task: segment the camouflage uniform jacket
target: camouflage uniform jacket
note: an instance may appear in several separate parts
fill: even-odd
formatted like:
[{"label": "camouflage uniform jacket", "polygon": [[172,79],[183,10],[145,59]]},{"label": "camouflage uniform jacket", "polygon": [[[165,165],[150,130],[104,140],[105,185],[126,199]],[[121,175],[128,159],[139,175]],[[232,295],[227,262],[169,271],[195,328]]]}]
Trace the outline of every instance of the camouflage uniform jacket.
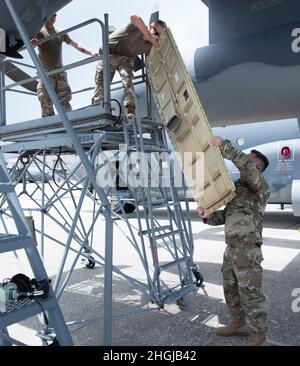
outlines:
[{"label": "camouflage uniform jacket", "polygon": [[224,210],[220,210],[209,215],[203,222],[213,226],[225,224],[225,239],[226,243],[234,246],[240,243],[245,244],[262,244],[262,221],[263,215],[270,193],[268,185],[261,173],[254,163],[249,160],[248,155],[234,148],[229,140],[224,140],[219,147],[224,158],[231,160],[240,171],[240,179],[235,182],[236,192],[236,197],[227,204]]}]

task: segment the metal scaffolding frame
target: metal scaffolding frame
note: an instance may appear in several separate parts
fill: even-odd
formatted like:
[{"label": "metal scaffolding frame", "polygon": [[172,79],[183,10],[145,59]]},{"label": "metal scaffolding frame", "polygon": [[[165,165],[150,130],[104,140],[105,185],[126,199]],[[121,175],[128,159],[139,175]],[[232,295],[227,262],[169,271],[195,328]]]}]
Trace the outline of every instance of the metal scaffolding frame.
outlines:
[{"label": "metal scaffolding frame", "polygon": [[[0,191],[2,194],[2,200],[7,203],[7,210],[10,214],[13,222],[13,227],[7,228],[4,224],[4,232],[0,236],[0,254],[23,249],[25,252],[36,281],[49,281],[48,277],[37,249],[33,234],[27,222],[5,165],[3,154],[0,152]],[[44,297],[40,298],[28,295],[24,298],[13,301],[11,299],[7,304],[4,298],[4,311],[0,311],[0,345],[25,345],[17,340],[9,336],[7,328],[11,325],[36,315],[40,314],[42,309],[43,315],[47,310],[49,319],[46,323],[45,328],[45,332],[53,329],[60,345],[65,346],[71,346],[73,343],[59,306],[57,298],[50,286],[48,293]]]},{"label": "metal scaffolding frame", "polygon": [[[49,240],[64,247],[64,252],[53,287],[57,298],[61,296],[80,257],[86,258],[88,268],[93,268],[96,263],[104,267],[104,329],[103,345],[111,345],[112,311],[112,271],[129,281],[159,307],[163,307],[165,303],[184,302],[185,296],[196,289],[199,284],[197,280],[197,269],[193,261],[193,243],[188,204],[186,199],[186,217],[185,219],[174,182],[174,168],[172,161],[169,167],[170,187],[157,186],[159,197],[154,203],[150,184],[151,177],[150,154],[161,153],[172,154],[168,145],[165,125],[150,119],[140,119],[138,102],[133,92],[137,109],[136,118],[128,119],[122,106],[118,119],[111,114],[111,103],[109,77],[108,17],[105,13],[105,24],[95,19],[101,26],[102,30],[104,69],[104,104],[86,109],[65,113],[31,44],[24,27],[10,0],[5,1],[42,80],[58,112],[58,116],[47,118],[42,120],[25,122],[0,128],[0,139],[13,142],[1,148],[2,152],[10,152],[21,153],[10,173],[12,181],[21,188],[19,198],[26,195],[32,203],[32,207],[23,207],[24,211],[39,212],[41,216],[41,228],[36,230],[39,237],[39,250],[43,258],[45,241]],[[97,174],[105,169],[110,176],[109,159],[99,164],[97,158],[107,151],[113,151],[115,158],[119,159],[119,145],[126,146],[126,158],[130,160],[134,154],[141,153],[147,159],[143,162],[150,167],[147,171],[146,186],[139,187],[127,186],[124,190],[117,186],[106,189],[98,185]],[[113,265],[113,237],[114,227],[120,229],[119,219],[126,223],[127,232],[122,232],[136,252],[145,272],[146,283],[130,276]],[[104,217],[105,229],[105,246],[100,251],[95,248],[94,228],[100,217]],[[46,218],[52,220],[66,235],[66,242],[47,232],[45,222]],[[89,223],[84,222],[81,213],[83,205],[86,199],[92,200],[94,209]],[[156,208],[165,208],[168,216],[168,225],[160,226],[155,212]],[[171,269],[177,272],[178,283],[171,287],[164,279],[164,273]],[[64,162],[63,154],[73,154],[78,156],[78,164],[71,168]],[[131,216],[126,211],[124,203],[131,203],[135,208],[137,225],[132,224]],[[0,220],[4,223],[4,217],[9,215],[5,201],[0,196]],[[158,247],[165,249],[170,255],[170,261],[161,265]],[[65,277],[62,277],[70,251],[76,255]],[[56,169],[50,166],[46,158],[50,155],[57,155]],[[39,170],[42,178],[36,181],[29,170],[34,166]],[[1,79],[2,91],[1,103],[5,103],[4,91],[8,88],[4,86],[4,76],[2,67]],[[73,205],[73,212],[65,207],[63,201],[64,197],[69,197]],[[111,199],[117,203],[118,211],[111,211]],[[46,170],[54,170],[50,181],[46,176]],[[160,159],[158,166],[160,180],[163,161]],[[82,177],[78,175],[78,171],[84,167],[85,173]],[[27,183],[32,179],[34,188],[29,189]],[[79,197],[73,193],[75,189],[80,189]],[[58,220],[55,215],[59,216],[62,221]],[[77,320],[81,323],[88,320]]]}]

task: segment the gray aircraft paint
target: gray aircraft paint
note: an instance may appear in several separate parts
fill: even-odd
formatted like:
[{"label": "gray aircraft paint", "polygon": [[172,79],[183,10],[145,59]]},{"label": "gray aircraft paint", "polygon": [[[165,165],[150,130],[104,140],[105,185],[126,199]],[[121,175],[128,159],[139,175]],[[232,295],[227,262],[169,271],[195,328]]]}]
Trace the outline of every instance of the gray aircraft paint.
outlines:
[{"label": "gray aircraft paint", "polygon": [[209,0],[209,38],[210,44],[222,42],[226,42],[230,40],[268,30],[298,21],[300,20],[300,5],[298,0],[237,0]]},{"label": "gray aircraft paint", "polygon": [[[72,1],[73,0],[23,0],[21,1],[15,1],[14,6],[18,14],[21,14],[21,19],[30,38],[35,35],[36,35],[41,28],[45,20]],[[7,43],[6,41],[7,50],[12,49],[16,51],[24,44],[15,25],[4,1],[0,1],[0,21],[1,27],[5,30],[7,37]]]},{"label": "gray aircraft paint", "polygon": [[[291,119],[289,120],[284,120],[261,122],[233,126],[219,127],[213,129],[215,135],[218,135],[230,140],[234,145],[236,147],[244,150],[256,146],[274,142],[287,140],[296,138],[300,138],[300,131],[297,119]],[[244,144],[240,145],[238,142],[239,138],[244,140]]]},{"label": "gray aircraft paint", "polygon": [[299,54],[293,51],[292,44],[295,37],[292,37],[293,30],[300,28],[300,21],[285,25],[277,28],[260,32],[225,42],[217,43],[204,47],[198,48],[195,53],[195,65],[196,77],[198,81],[202,81],[213,76],[230,67],[236,65],[246,62],[255,62],[277,66],[290,66],[299,65]]},{"label": "gray aircraft paint", "polygon": [[299,75],[300,71],[299,45],[300,41],[300,3],[296,0],[265,0],[261,1],[247,0],[240,1],[232,0],[209,0],[209,31],[210,45],[196,50],[192,67],[195,85],[209,119],[214,126],[219,126],[269,120],[295,118],[300,115],[300,105],[299,101],[300,89]]},{"label": "gray aircraft paint", "polygon": [[[268,168],[263,174],[269,185],[271,193],[269,203],[284,203],[288,204],[295,203],[294,197],[292,197],[292,184],[294,180],[299,180],[300,176],[300,171],[296,168],[299,164],[300,150],[300,139],[290,139],[292,140],[277,141],[255,146],[244,150],[245,153],[249,153],[253,149],[258,150],[268,157],[270,163]],[[231,162],[226,161],[229,172],[233,180],[236,181],[239,177],[239,172]],[[281,149],[286,146],[291,149],[291,157],[287,159],[283,158],[281,154]]]}]

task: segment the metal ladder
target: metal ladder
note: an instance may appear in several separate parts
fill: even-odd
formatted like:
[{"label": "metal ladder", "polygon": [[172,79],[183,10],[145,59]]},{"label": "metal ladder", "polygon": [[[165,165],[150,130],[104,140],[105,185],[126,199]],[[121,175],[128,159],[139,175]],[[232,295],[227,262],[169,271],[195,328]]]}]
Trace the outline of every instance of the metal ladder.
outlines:
[{"label": "metal ladder", "polygon": [[[36,244],[21,207],[15,191],[13,183],[10,181],[9,174],[6,168],[2,153],[0,153],[0,191],[2,195],[2,199],[6,199],[10,213],[15,225],[15,229],[16,233],[12,234],[8,233],[0,234],[0,254],[18,250],[24,249],[33,273],[37,281],[48,280],[48,277],[37,249]],[[16,301],[8,305],[5,312],[0,313],[0,344],[5,345],[20,344],[20,342],[15,340],[9,336],[7,329],[10,325],[20,322],[35,315],[47,312],[49,323],[47,327],[55,332],[58,342],[62,346],[69,346],[73,345],[72,339],[69,333],[57,300],[50,285],[48,296],[44,299],[31,297]]]},{"label": "metal ladder", "polygon": [[[154,200],[152,196],[153,190],[150,185],[151,179],[151,166],[147,160],[149,174],[145,178],[145,187],[129,187],[136,210],[136,215],[138,222],[138,236],[141,242],[141,251],[147,276],[151,299],[161,307],[174,302],[184,303],[186,295],[195,289],[199,284],[194,278],[196,267],[193,261],[193,242],[190,221],[185,219],[178,195],[178,191],[174,183],[174,167],[172,162],[169,167],[170,175],[170,187],[164,187],[161,181],[162,175],[162,161],[159,160],[159,183],[156,189],[160,195],[159,199]],[[166,129],[163,124],[153,120],[141,119],[137,108],[136,118],[123,119],[124,140],[127,147],[128,161],[133,153],[140,153],[147,157],[151,153],[164,153],[169,156],[173,151],[168,147]],[[164,272],[175,272],[179,280],[173,287],[166,283],[163,278]],[[160,225],[159,220],[156,216],[158,208],[166,208],[168,220],[168,225]],[[163,247],[170,253],[172,258],[168,262],[161,264],[159,249]],[[153,269],[153,273],[149,273],[149,256],[146,252],[147,243],[150,244]],[[188,204],[186,200],[186,215],[189,215]],[[134,96],[137,107],[137,101],[134,92],[130,91]],[[140,166],[141,173],[146,166]],[[145,138],[146,134],[152,138]],[[124,209],[123,216],[127,215]],[[119,198],[121,208],[121,199]]]}]

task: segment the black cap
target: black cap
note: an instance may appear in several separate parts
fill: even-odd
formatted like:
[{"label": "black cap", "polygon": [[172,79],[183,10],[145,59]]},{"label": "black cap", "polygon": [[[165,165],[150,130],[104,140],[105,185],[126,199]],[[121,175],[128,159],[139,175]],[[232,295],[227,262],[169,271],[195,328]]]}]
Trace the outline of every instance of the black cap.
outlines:
[{"label": "black cap", "polygon": [[260,152],[256,150],[251,150],[251,153],[253,153],[264,162],[265,166],[263,170],[263,171],[267,169],[265,168],[267,168],[269,164],[269,160],[268,159],[265,155]]}]

